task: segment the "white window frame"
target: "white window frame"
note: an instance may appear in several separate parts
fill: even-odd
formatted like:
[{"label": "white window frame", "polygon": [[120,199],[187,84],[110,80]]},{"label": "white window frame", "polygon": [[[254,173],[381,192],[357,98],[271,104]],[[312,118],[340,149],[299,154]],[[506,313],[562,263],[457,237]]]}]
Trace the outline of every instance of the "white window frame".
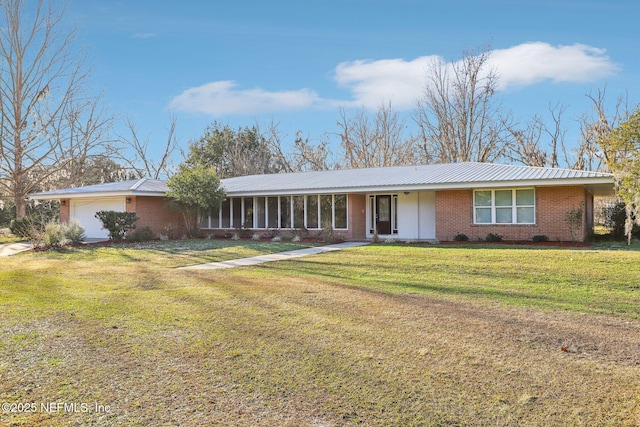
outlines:
[{"label": "white window frame", "polygon": [[[253,217],[253,229],[269,229],[269,198],[277,198],[277,229],[294,229],[294,215],[295,211],[293,203],[293,195],[286,196],[259,196],[264,198],[264,214],[265,228],[258,227],[258,221],[257,208],[258,196],[251,197],[232,197],[228,198],[229,208],[229,219],[231,228],[237,227],[233,220],[234,210],[233,206],[235,199],[241,199],[241,224],[245,223],[245,199],[252,199],[254,208]],[[303,211],[305,228],[308,228],[307,219],[308,199],[313,197],[316,201],[318,226],[313,230],[321,229],[322,218],[321,213],[321,196],[331,196],[331,225],[334,229],[344,231],[349,229],[349,193],[338,193],[334,194],[300,195],[304,196]],[[335,228],[336,217],[335,198],[339,195],[344,195],[346,206],[346,228]],[[209,229],[222,228],[223,217],[222,204],[219,208],[217,217],[209,214]],[[289,200],[290,219],[288,224],[281,224],[282,208],[281,204],[283,197]]]},{"label": "white window frame", "polygon": [[[482,189],[474,189],[473,194],[473,217],[474,225],[535,225],[537,216],[536,213],[536,192],[534,187],[520,187],[516,188],[504,188]],[[512,211],[512,215],[511,222],[497,222],[497,209],[501,207],[508,207],[506,206],[496,206],[496,202],[495,195],[496,191],[511,191],[511,203],[510,207]],[[533,190],[533,205],[517,205],[516,200],[516,195],[519,190]],[[533,208],[533,222],[518,222],[517,211],[518,208]],[[491,206],[476,206],[476,194],[479,192],[491,192]],[[491,222],[479,222],[477,216],[478,209],[491,209]]]}]

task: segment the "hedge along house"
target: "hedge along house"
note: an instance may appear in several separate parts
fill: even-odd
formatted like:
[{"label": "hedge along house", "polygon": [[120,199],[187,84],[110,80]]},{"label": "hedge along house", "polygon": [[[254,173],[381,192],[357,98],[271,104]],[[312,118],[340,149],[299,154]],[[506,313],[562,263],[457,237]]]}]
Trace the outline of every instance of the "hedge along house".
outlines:
[{"label": "hedge along house", "polygon": [[[593,232],[593,197],[613,195],[615,182],[611,174],[585,171],[478,163],[454,163],[414,166],[406,166],[246,176],[224,179],[221,183],[227,194],[227,201],[200,224],[206,234],[242,229],[295,231],[304,229],[313,235],[330,226],[335,234],[349,240],[372,239],[376,234],[382,239],[391,238],[422,241],[449,241],[459,234],[466,234],[471,240],[484,239],[489,233],[501,235],[505,240],[530,240],[537,235],[544,235],[553,240],[583,240]],[[161,181],[143,180],[133,183],[119,183],[34,194],[30,198],[69,200],[68,215],[61,214],[61,219],[88,217],[90,212],[109,198],[119,197],[124,209],[137,212],[140,217],[139,226],[147,224],[158,234],[169,223],[176,225],[181,223],[167,208],[164,198],[166,187]],[[573,224],[567,220],[570,214],[579,220]]]}]

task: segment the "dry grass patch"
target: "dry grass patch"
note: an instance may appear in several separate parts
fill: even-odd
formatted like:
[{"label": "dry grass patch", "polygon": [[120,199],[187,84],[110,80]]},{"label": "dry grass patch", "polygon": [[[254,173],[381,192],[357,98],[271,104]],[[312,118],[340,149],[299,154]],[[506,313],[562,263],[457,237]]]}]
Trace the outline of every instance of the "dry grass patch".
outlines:
[{"label": "dry grass patch", "polygon": [[[244,425],[337,426],[360,425],[552,425],[638,425],[640,421],[640,322],[619,302],[610,306],[617,311],[605,314],[581,310],[592,305],[583,294],[580,305],[565,304],[559,290],[552,303],[528,296],[524,289],[509,299],[509,290],[521,285],[542,293],[553,277],[578,288],[579,280],[561,276],[547,265],[546,251],[491,253],[480,251],[371,246],[284,262],[223,271],[183,271],[162,267],[164,253],[133,254],[108,262],[67,254],[60,259],[46,255],[19,256],[0,266],[0,402],[94,402],[111,407],[109,413],[0,413],[0,425]],[[587,286],[584,292],[602,300],[624,294],[631,300],[635,291],[614,273],[599,293]],[[479,266],[496,263],[509,271],[482,279]],[[441,280],[448,268],[455,280],[465,276],[467,284]],[[521,269],[508,267],[523,258]],[[147,256],[152,262],[136,261]]]}]

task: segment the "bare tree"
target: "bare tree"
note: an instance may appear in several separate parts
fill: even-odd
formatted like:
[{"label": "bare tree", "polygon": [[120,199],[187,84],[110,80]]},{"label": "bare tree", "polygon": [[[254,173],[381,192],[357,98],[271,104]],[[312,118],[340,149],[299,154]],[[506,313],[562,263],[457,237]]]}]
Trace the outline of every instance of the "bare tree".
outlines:
[{"label": "bare tree", "polygon": [[280,132],[278,128],[277,124],[272,123],[270,127],[268,139],[272,154],[281,172],[292,172],[317,171],[333,169],[337,168],[337,164],[330,161],[331,152],[329,140],[325,139],[315,145],[310,141],[309,137],[304,138],[300,130],[296,132],[295,138],[293,144],[289,149],[285,151]]},{"label": "bare tree", "polygon": [[427,72],[424,96],[419,102],[413,116],[420,130],[420,145],[423,161],[428,162],[465,162],[469,161],[484,162],[494,161],[504,156],[507,148],[505,137],[507,133],[499,114],[499,107],[495,99],[495,94],[498,84],[498,77],[494,70],[488,69],[490,50],[486,48],[477,52],[465,52],[462,59],[456,62],[445,64],[439,59],[433,61]]},{"label": "bare tree", "polygon": [[105,155],[106,146],[110,141],[110,131],[112,127],[113,117],[105,112],[101,104],[101,99],[97,97],[77,101],[54,125],[53,128],[56,139],[64,142],[56,153],[56,164],[65,166],[56,176],[49,180],[54,187],[75,187],[115,181],[124,176],[124,170]]},{"label": "bare tree", "polygon": [[405,135],[405,123],[398,118],[398,114],[391,108],[391,104],[379,106],[374,116],[369,115],[364,109],[354,116],[348,117],[344,109],[340,113],[340,119],[338,123],[342,145],[345,153],[345,163],[347,167],[356,168],[377,167],[415,164],[417,160],[416,154],[417,152],[416,137]]},{"label": "bare tree", "polygon": [[338,168],[338,163],[332,160],[332,152],[330,148],[330,141],[326,137],[321,140],[315,145],[310,141],[309,137],[303,137],[301,131],[297,131],[293,146],[289,154],[289,164],[292,165],[292,171],[318,171],[329,170]]},{"label": "bare tree", "polygon": [[582,118],[580,123],[581,129],[581,140],[576,152],[576,157],[575,166],[581,169],[610,171],[609,165],[616,163],[618,157],[625,158],[628,153],[616,150],[608,151],[602,148],[601,142],[623,121],[630,116],[632,110],[629,105],[627,96],[619,96],[612,111],[608,112],[606,106],[606,86],[603,90],[598,90],[597,95],[589,94],[586,96],[592,101],[595,117],[585,114]]},{"label": "bare tree", "polygon": [[60,163],[58,154],[72,129],[70,122],[64,123],[63,117],[73,114],[77,99],[87,75],[82,56],[72,47],[75,31],[65,29],[62,10],[55,10],[50,1],[42,0],[30,3],[28,10],[26,0],[3,0],[0,4],[0,122],[0,172],[4,177],[0,181],[0,190],[14,199],[18,218],[26,213],[25,196],[43,181],[54,175],[66,166],[65,162]]},{"label": "bare tree", "polygon": [[[508,145],[507,157],[511,160],[530,166],[545,167],[559,167],[559,150],[564,150],[564,140],[566,131],[562,123],[562,117],[567,108],[559,103],[548,108],[551,118],[551,126],[546,123],[540,115],[536,115],[525,124],[524,128],[520,129],[515,125],[504,121],[504,127],[511,136],[511,141]],[[565,155],[565,162],[569,163]]]},{"label": "bare tree", "polygon": [[170,162],[173,155],[177,149],[177,142],[176,133],[177,119],[172,115],[169,120],[169,124],[166,129],[167,133],[166,140],[158,149],[156,153],[160,153],[159,158],[155,158],[150,146],[150,136],[148,135],[143,139],[140,138],[136,125],[130,117],[125,118],[125,127],[129,130],[130,136],[119,135],[117,145],[111,147],[112,156],[130,170],[132,175],[141,178],[145,177],[155,179],[172,176],[173,166]]}]

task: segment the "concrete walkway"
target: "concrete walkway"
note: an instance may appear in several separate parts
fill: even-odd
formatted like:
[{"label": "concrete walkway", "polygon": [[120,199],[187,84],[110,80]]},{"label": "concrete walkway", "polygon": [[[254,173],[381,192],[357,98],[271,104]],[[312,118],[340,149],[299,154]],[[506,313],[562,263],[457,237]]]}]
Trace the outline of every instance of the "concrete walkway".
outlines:
[{"label": "concrete walkway", "polygon": [[302,249],[247,258],[189,266],[180,268],[180,269],[201,270],[210,270],[230,268],[260,264],[268,262],[285,260],[289,259],[302,257],[310,255],[324,253],[353,247],[362,246],[368,244],[367,242],[345,242],[343,243]]},{"label": "concrete walkway", "polygon": [[15,243],[0,244],[0,256],[8,256],[32,249],[32,244],[28,242],[17,242]]}]

